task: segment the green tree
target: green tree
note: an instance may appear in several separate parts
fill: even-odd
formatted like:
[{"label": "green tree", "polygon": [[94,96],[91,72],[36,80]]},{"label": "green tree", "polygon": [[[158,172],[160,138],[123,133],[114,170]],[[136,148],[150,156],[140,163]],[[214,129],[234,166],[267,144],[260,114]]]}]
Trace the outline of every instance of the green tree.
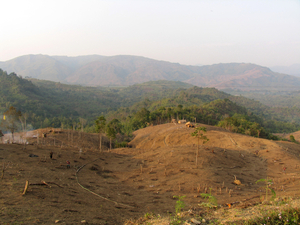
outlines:
[{"label": "green tree", "polygon": [[121,133],[122,126],[121,122],[117,119],[113,119],[113,120],[109,122],[107,126],[112,128],[114,129],[116,133]]},{"label": "green tree", "polygon": [[104,116],[100,116],[100,118],[99,116],[97,120],[96,118],[95,125],[95,129],[98,134],[99,132],[100,142],[99,144],[100,152],[102,152],[102,134],[105,129],[106,124],[106,120]]},{"label": "green tree", "polygon": [[112,139],[115,139],[117,133],[121,133],[122,125],[118,119],[114,119],[110,121],[107,125],[106,131],[106,135],[110,138],[110,151],[112,147]]},{"label": "green tree", "polygon": [[198,141],[196,155],[196,166],[197,168],[198,158],[199,150],[200,140],[202,140],[202,144],[204,144],[208,141],[210,140],[204,135],[206,132],[206,127],[197,127],[193,133],[191,133],[191,135],[197,137]]},{"label": "green tree", "polygon": [[133,126],[135,130],[146,127],[148,122],[149,122],[150,114],[150,110],[149,112],[146,108],[142,108],[141,110],[136,113],[133,119]]},{"label": "green tree", "polygon": [[294,136],[292,135],[290,135],[290,141],[296,143],[298,142],[296,141]]},{"label": "green tree", "polygon": [[106,135],[110,138],[110,151],[112,147],[112,139],[116,138],[116,130],[112,127],[108,126],[106,131]]},{"label": "green tree", "polygon": [[21,111],[17,111],[12,105],[6,112],[5,111],[3,115],[3,119],[1,122],[0,126],[4,128],[6,130],[11,132],[12,134],[12,139],[14,142],[14,132],[18,130],[18,122],[20,117],[22,116]]}]

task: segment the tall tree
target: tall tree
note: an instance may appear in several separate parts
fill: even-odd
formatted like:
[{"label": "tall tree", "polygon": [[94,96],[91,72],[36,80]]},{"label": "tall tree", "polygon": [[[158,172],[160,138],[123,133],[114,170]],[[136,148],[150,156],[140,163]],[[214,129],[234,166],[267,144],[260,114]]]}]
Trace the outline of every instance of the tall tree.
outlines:
[{"label": "tall tree", "polygon": [[19,117],[19,119],[22,125],[23,133],[23,138],[25,135],[24,145],[25,145],[27,141],[26,138],[27,131],[26,126],[27,126],[26,122],[28,118],[28,114],[26,113],[23,114],[23,115]]},{"label": "tall tree", "polygon": [[79,119],[81,128],[81,134],[80,135],[82,139],[84,136],[84,132],[83,134],[84,128],[85,124],[86,126],[87,120],[85,119],[80,117]]},{"label": "tall tree", "polygon": [[116,130],[112,127],[108,126],[106,131],[106,135],[110,138],[110,151],[112,147],[112,139],[116,138]]},{"label": "tall tree", "polygon": [[83,129],[86,124],[87,124],[87,120],[83,118],[80,117],[79,119],[81,127],[81,132],[83,132]]},{"label": "tall tree", "polygon": [[121,122],[117,119],[114,119],[110,121],[107,125],[108,127],[112,127],[116,132],[117,133],[121,133],[122,126]]},{"label": "tall tree", "polygon": [[6,130],[11,132],[12,134],[12,139],[14,142],[14,133],[18,128],[18,122],[20,117],[22,116],[21,111],[17,111],[12,105],[6,112],[4,112],[2,121],[1,122],[0,126],[4,128]]},{"label": "tall tree", "polygon": [[100,152],[102,152],[102,134],[105,129],[106,124],[106,120],[104,116],[100,116],[95,122],[96,125],[95,126],[96,132],[100,133],[99,134],[100,140],[99,149],[100,147]]},{"label": "tall tree", "polygon": [[115,139],[116,138],[116,134],[121,132],[122,125],[118,119],[114,119],[110,121],[107,125],[106,131],[106,135],[110,138],[110,149],[111,151],[112,143],[112,139]]}]

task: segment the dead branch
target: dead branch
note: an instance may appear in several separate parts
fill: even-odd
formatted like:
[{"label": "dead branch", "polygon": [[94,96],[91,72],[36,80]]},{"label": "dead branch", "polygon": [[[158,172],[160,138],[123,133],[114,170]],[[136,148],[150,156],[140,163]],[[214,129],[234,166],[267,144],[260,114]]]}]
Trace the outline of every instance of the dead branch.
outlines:
[{"label": "dead branch", "polygon": [[78,178],[78,174],[82,168],[83,168],[88,164],[96,161],[97,160],[101,159],[99,158],[96,159],[92,161],[87,163],[76,170],[75,174],[77,182],[80,187],[94,195],[96,195],[98,197],[107,201],[115,203],[117,205],[121,205],[127,207],[133,208],[135,207],[125,204],[119,203],[117,202],[104,197],[92,191],[80,184]]},{"label": "dead branch", "polygon": [[54,184],[61,188],[64,188],[58,184],[54,182],[49,182],[41,181],[41,183],[32,183],[29,185],[36,185],[43,186],[43,185],[47,186],[51,188],[50,184]]},{"label": "dead branch", "polygon": [[29,181],[27,180],[25,184],[25,187],[22,195],[25,195],[27,191],[29,185]]},{"label": "dead branch", "polygon": [[61,188],[63,188],[63,187],[57,184],[58,183],[50,182],[46,182],[49,184],[54,184]]},{"label": "dead branch", "polygon": [[51,188],[51,186],[44,181],[41,181],[41,182]]}]

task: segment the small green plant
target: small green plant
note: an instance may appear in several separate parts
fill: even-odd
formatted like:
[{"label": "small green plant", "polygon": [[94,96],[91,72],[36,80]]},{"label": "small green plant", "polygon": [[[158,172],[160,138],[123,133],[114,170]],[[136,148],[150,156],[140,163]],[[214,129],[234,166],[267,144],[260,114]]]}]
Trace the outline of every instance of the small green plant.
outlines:
[{"label": "small green plant", "polygon": [[151,219],[155,217],[153,213],[147,213],[144,215],[144,219],[147,220]]},{"label": "small green plant", "polygon": [[182,209],[186,206],[184,202],[181,200],[187,196],[173,196],[173,198],[177,198],[178,200],[176,202],[175,208],[176,214],[177,214],[181,213]]},{"label": "small green plant", "polygon": [[244,224],[249,225],[260,224],[279,225],[284,224],[295,225],[299,224],[300,220],[300,213],[299,209],[295,208],[289,208],[289,209],[282,211],[274,211],[265,216],[260,218],[256,218],[245,222]]},{"label": "small green plant", "polygon": [[180,213],[181,213],[183,208],[186,206],[184,202],[183,203],[183,198],[187,197],[185,196],[173,196],[173,198],[177,198],[178,200],[176,201],[175,210],[175,217],[171,216],[171,221],[173,221],[169,224],[174,225],[178,225],[182,223],[182,219]]},{"label": "small green plant", "polygon": [[200,204],[199,205],[199,206],[203,206],[211,209],[214,208],[216,208],[218,206],[216,197],[211,194],[212,187],[211,189],[210,187],[210,193],[201,193],[201,197],[203,197],[203,198],[208,200],[208,202],[203,202]]},{"label": "small green plant", "polygon": [[275,190],[269,187],[273,184],[272,181],[273,180],[266,178],[268,179],[261,179],[257,181],[256,180],[256,185],[259,182],[263,182],[265,183],[265,187],[264,188],[266,191],[265,199],[267,202],[268,198],[268,192],[271,191],[272,195],[273,195],[271,199],[272,201],[276,196],[276,192],[274,191]]},{"label": "small green plant", "polygon": [[298,144],[300,143],[296,141],[294,136],[292,135],[290,135],[290,141]]}]

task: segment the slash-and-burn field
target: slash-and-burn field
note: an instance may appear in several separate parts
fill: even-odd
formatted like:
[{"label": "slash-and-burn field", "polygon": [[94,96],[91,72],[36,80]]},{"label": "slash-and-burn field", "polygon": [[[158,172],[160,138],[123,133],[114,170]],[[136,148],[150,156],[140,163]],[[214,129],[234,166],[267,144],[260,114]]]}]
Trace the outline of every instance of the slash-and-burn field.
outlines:
[{"label": "slash-and-burn field", "polygon": [[[204,214],[208,210],[198,205],[207,201],[201,197],[201,193],[210,193],[216,197],[223,212],[210,215],[210,220],[215,219],[226,222],[230,220],[229,212],[223,213],[233,209],[250,208],[260,203],[265,197],[264,183],[256,183],[258,179],[268,178],[273,180],[272,188],[276,191],[277,198],[300,196],[300,145],[290,142],[274,141],[246,136],[229,132],[221,128],[204,125],[207,129],[206,137],[210,140],[205,144],[200,146],[198,159],[196,163],[197,138],[190,135],[195,130],[179,124],[163,124],[165,125],[151,126],[134,132],[135,138],[130,142],[131,148],[120,148],[102,152],[98,151],[99,141],[99,136],[95,134],[86,134],[76,133],[71,136],[70,131],[51,132],[44,137],[39,137],[40,144],[36,146],[37,138],[28,138],[29,143],[24,150],[24,145],[18,144],[0,144],[0,158],[4,169],[0,194],[1,224],[61,224],[119,224],[142,217],[146,213],[165,215],[175,212],[176,199],[172,196],[186,196],[184,200],[186,204],[185,210],[190,210],[194,217]],[[30,181],[27,191],[23,194],[26,181]],[[240,181],[241,185],[234,184],[235,178]],[[51,160],[50,152],[54,152]],[[235,215],[235,221],[239,216]]]}]

